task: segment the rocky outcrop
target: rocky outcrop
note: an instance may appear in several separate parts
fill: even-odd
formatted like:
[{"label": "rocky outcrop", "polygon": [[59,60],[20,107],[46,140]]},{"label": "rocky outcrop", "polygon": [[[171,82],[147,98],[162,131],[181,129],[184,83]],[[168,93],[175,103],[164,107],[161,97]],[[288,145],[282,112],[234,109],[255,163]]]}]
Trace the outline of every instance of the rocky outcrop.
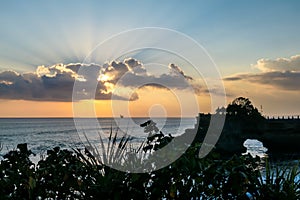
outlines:
[{"label": "rocky outcrop", "polygon": [[259,137],[256,138],[263,143],[266,148],[268,148],[268,152],[273,153],[299,153],[300,151],[300,120],[298,119],[268,119],[270,120],[266,120],[266,125],[265,125],[263,134]]},{"label": "rocky outcrop", "polygon": [[[222,153],[237,153],[237,154],[246,152],[246,149],[243,145],[246,139],[256,139],[262,142],[264,146],[268,149],[268,153],[300,153],[300,119],[264,119],[264,118],[257,120],[241,118],[236,116],[226,116],[226,118],[222,132],[221,136],[220,136],[216,145],[215,144],[216,150]],[[197,129],[197,131],[189,130],[186,131],[186,134],[191,133],[196,133],[195,142],[203,142],[204,139],[207,133],[208,128],[212,115],[208,114],[199,114],[198,118],[197,123],[194,130]]]}]

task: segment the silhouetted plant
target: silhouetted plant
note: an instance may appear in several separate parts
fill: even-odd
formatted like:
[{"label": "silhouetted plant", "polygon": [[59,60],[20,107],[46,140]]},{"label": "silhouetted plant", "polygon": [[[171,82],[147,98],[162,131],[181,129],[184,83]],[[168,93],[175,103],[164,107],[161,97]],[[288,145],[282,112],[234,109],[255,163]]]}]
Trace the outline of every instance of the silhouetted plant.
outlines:
[{"label": "silhouetted plant", "polygon": [[18,144],[17,149],[9,152],[3,156],[4,160],[1,160],[0,171],[0,185],[1,197],[6,198],[18,199],[25,198],[29,199],[33,198],[36,188],[36,181],[35,177],[36,175],[35,166],[33,162],[28,157],[33,153],[27,149],[27,144]]},{"label": "silhouetted plant", "polygon": [[256,107],[253,106],[251,101],[247,98],[243,97],[239,97],[231,101],[233,102],[229,104],[226,109],[227,115],[240,117],[245,118],[249,118],[247,119],[253,118],[257,120],[263,118],[261,114]]},{"label": "silhouetted plant", "polygon": [[265,169],[265,173],[260,172],[258,176],[258,180],[257,184],[257,195],[258,199],[295,199],[299,199],[300,195],[299,163],[291,167],[280,167],[276,166],[276,167],[271,166],[269,162],[266,162]]},{"label": "silhouetted plant", "polygon": [[160,131],[156,125],[156,123],[151,120],[149,120],[139,126],[144,127],[144,132],[148,134],[146,141],[146,145],[143,146],[143,150],[146,152],[157,151],[157,150],[162,148],[172,141],[173,137],[169,134],[170,135],[166,136]]},{"label": "silhouetted plant", "polygon": [[[298,177],[299,177],[298,165],[292,168],[278,168],[274,170],[268,163],[263,174],[260,169],[261,161],[258,157],[253,158],[249,155],[232,157],[227,159],[221,159],[221,155],[212,152],[206,157],[201,159],[198,157],[199,143],[193,143],[181,157],[171,164],[161,169],[147,173],[135,173],[122,172],[105,165],[97,159],[89,149],[62,150],[57,147],[48,151],[46,156],[36,165],[29,160],[31,153],[26,144],[17,145],[17,149],[6,154],[0,164],[0,199],[252,199],[300,199],[299,189],[300,185]],[[158,136],[149,143],[145,142],[143,147],[155,143],[159,146],[151,151],[155,152],[166,145],[172,140],[172,136]],[[105,153],[114,157],[119,148],[126,144],[126,138],[120,145],[110,143],[116,149],[105,148],[114,153]],[[111,135],[112,143],[116,136]],[[127,155],[127,149],[122,155]]]}]

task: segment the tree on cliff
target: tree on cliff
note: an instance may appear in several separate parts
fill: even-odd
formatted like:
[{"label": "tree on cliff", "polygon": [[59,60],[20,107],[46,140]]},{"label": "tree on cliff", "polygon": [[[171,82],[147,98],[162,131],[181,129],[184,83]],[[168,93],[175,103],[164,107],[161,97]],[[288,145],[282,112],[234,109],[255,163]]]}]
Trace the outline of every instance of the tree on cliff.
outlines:
[{"label": "tree on cliff", "polygon": [[241,118],[256,119],[262,119],[263,117],[256,107],[254,107],[249,99],[244,97],[239,97],[235,99],[228,105],[226,110],[227,114],[227,115],[241,117]]},{"label": "tree on cliff", "polygon": [[243,145],[245,140],[249,135],[254,134],[259,134],[263,133],[263,128],[265,123],[265,119],[258,110],[259,109],[255,108],[249,99],[244,97],[238,97],[229,104],[226,109],[226,117],[224,127],[218,142],[215,147],[221,151],[236,152],[242,152],[247,149]]}]

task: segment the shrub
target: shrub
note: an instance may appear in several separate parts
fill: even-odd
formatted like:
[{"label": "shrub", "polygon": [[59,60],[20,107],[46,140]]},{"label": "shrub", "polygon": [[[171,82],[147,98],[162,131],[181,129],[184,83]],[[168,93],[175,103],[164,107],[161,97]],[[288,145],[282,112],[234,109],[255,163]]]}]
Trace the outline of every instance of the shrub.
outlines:
[{"label": "shrub", "polygon": [[[201,144],[192,144],[182,156],[170,165],[158,170],[147,173],[131,173],[119,171],[105,165],[101,159],[97,158],[91,150],[87,149],[82,150],[78,149],[66,150],[57,147],[47,151],[47,155],[35,165],[29,158],[32,153],[25,144],[19,144],[16,149],[5,154],[0,164],[0,199],[128,199],[300,199],[300,190],[298,165],[292,168],[273,168],[267,163],[264,175],[260,169],[261,161],[259,157],[254,158],[249,155],[241,156],[234,156],[230,158],[222,159],[222,155],[213,152],[201,159],[197,156]],[[106,159],[112,158],[111,162],[117,159],[118,164],[126,165],[126,162],[119,162],[120,158],[115,155],[126,157],[138,152],[150,153],[150,157],[143,157],[144,161],[139,160],[138,162],[146,162],[151,161],[151,154],[163,147],[173,140],[173,136],[166,136],[156,131],[149,136],[147,141],[136,151],[126,151],[127,138],[121,139],[118,145],[111,135],[111,143],[104,153],[101,158],[106,155]]]}]

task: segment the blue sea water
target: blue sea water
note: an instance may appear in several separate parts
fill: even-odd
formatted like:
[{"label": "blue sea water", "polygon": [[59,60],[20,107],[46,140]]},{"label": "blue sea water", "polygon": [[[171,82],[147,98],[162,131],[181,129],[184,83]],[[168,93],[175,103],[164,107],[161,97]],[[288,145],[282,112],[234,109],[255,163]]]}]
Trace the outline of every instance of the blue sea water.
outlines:
[{"label": "blue sea water", "polygon": [[[77,148],[83,148],[87,141],[78,134],[78,131],[72,118],[0,118],[0,142],[1,146],[0,154],[0,158],[10,150],[15,149],[19,143],[27,143],[29,149],[37,156],[31,156],[31,160],[36,164],[40,159],[40,155],[44,155],[46,151],[55,147],[68,148],[66,149]],[[98,124],[90,123],[96,119],[83,119],[80,121],[83,128],[86,133],[97,133],[93,135],[98,136],[98,132],[101,132],[105,136],[102,140],[106,141],[109,136],[110,131],[119,132],[118,136],[122,138],[122,133],[130,135],[138,142],[140,143],[146,139],[147,135],[139,125],[150,119],[144,118],[134,118],[133,121],[125,118],[121,119],[105,118],[97,119]],[[157,127],[165,134],[169,134],[176,136],[184,133],[186,129],[193,129],[196,123],[196,118],[169,118],[167,119],[157,118],[152,120],[157,123]],[[247,153],[249,153],[253,156],[267,157],[266,150],[262,143],[256,140],[246,140],[243,146],[247,147]],[[99,145],[99,137],[88,136],[89,141],[94,145]],[[296,163],[286,162],[276,162],[274,166],[292,166]],[[262,174],[265,174],[264,169],[262,169]],[[300,178],[299,175],[297,180]]]},{"label": "blue sea water", "polygon": [[[2,147],[0,155],[3,155],[9,151],[16,148],[18,143],[27,143],[29,148],[36,154],[43,154],[48,150],[58,146],[62,148],[69,148],[82,147],[87,143],[86,139],[79,134],[78,126],[75,126],[74,118],[0,118],[0,143]],[[84,126],[83,130],[88,136],[88,140],[94,145],[99,144],[99,137],[98,132],[102,133],[104,141],[107,141],[111,129],[113,133],[118,132],[118,136],[122,138],[122,134],[126,133],[136,140],[136,142],[142,142],[147,136],[143,129],[138,125],[150,119],[146,118],[133,118],[132,120],[128,118],[121,118],[117,119],[109,118],[101,118],[97,119],[85,119],[80,120],[80,124]],[[186,129],[193,129],[196,123],[196,118],[154,118],[153,121],[157,123],[157,127],[165,134],[171,134],[173,137],[184,133]],[[267,149],[263,147],[262,143],[256,140],[248,140],[243,144],[249,150],[246,152],[256,156],[265,157]],[[94,122],[97,121],[97,124],[90,122]]]},{"label": "blue sea water", "polygon": [[[47,150],[57,147],[65,148],[69,149],[74,148],[83,148],[87,141],[79,133],[78,128],[83,128],[84,132],[87,134],[89,142],[93,145],[99,145],[99,137],[98,133],[101,133],[103,137],[103,141],[107,141],[111,130],[114,133],[118,132],[118,138],[122,137],[126,133],[133,138],[133,142],[140,143],[145,140],[148,135],[140,125],[140,124],[150,119],[146,118],[133,118],[132,121],[128,118],[116,119],[111,118],[85,119],[80,120],[82,127],[75,126],[74,118],[0,118],[0,158],[10,150],[15,149],[19,143],[27,143],[30,150],[38,156],[30,158],[36,163],[40,158],[39,155],[45,154]],[[154,118],[153,121],[157,123],[157,127],[165,134],[170,134],[173,136],[177,136],[183,134],[186,129],[194,129],[196,122],[196,118]],[[256,140],[246,140],[243,146],[247,147],[247,152],[254,156],[267,157],[266,150],[262,143]],[[97,124],[91,123],[93,121],[94,123],[96,119]],[[285,161],[280,163],[286,165]]]},{"label": "blue sea water", "polygon": [[[80,120],[81,127],[75,126],[73,118],[0,118],[0,143],[2,147],[0,154],[2,155],[8,151],[16,148],[17,144],[22,143],[27,143],[29,148],[36,154],[45,153],[45,151],[58,146],[62,148],[67,148],[82,147],[86,139],[82,137],[82,135],[78,134],[78,128],[82,129],[88,136],[89,142],[95,143],[99,143],[99,133],[102,133],[107,139],[112,128],[113,133],[118,132],[120,137],[125,133],[140,141],[146,138],[148,136],[139,125],[150,119],[144,118],[134,118],[131,120],[128,118],[112,119],[114,118],[84,119]],[[194,128],[196,122],[196,118],[169,118],[165,119],[161,118],[154,118],[153,121],[157,123],[157,127],[165,134],[170,134],[174,136],[184,133],[185,129]],[[97,124],[94,124],[95,120],[97,120]]]}]

